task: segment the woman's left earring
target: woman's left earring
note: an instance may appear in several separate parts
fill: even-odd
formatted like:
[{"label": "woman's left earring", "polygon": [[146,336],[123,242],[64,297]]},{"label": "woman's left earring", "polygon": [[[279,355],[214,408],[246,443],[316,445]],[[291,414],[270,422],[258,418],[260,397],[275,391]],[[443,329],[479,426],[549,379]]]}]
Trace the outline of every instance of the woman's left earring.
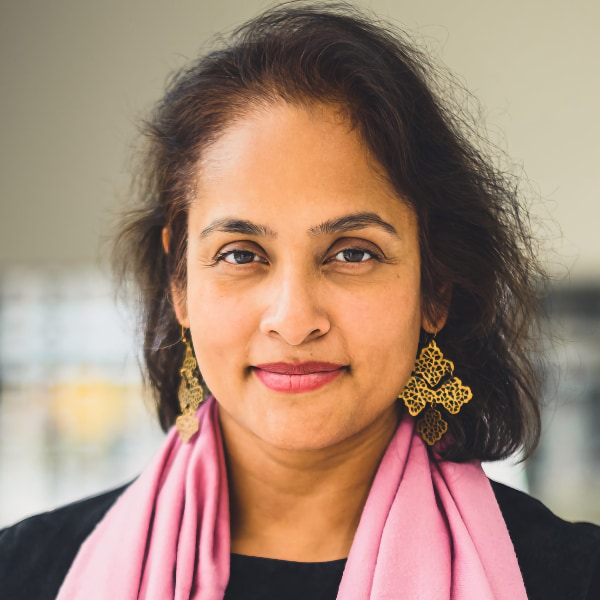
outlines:
[{"label": "woman's left earring", "polygon": [[197,376],[197,362],[190,343],[185,335],[185,331],[182,326],[182,341],[186,347],[182,368],[180,370],[181,380],[178,392],[179,403],[181,410],[181,414],[177,417],[175,425],[181,439],[186,444],[191,438],[199,430],[199,422],[195,415],[198,408],[203,401],[203,392],[202,387]]},{"label": "woman's left earring", "polygon": [[435,406],[441,406],[452,415],[457,414],[465,403],[470,401],[473,395],[469,386],[464,385],[462,381],[454,375],[454,363],[446,358],[432,338],[428,345],[422,349],[414,367],[413,372],[399,398],[403,401],[412,416],[416,416],[424,411],[417,421],[417,431],[425,442],[431,446],[441,439],[448,429],[448,423],[442,418],[442,414]]}]

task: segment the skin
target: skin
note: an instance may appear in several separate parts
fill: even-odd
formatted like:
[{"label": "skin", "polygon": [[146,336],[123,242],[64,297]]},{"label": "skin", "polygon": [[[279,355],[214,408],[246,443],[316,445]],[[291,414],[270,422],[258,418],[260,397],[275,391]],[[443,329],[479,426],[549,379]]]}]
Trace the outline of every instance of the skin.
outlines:
[{"label": "skin", "polygon": [[[320,106],[309,109],[281,103],[260,109],[230,127],[205,151],[198,172],[196,196],[190,207],[186,291],[174,290],[179,321],[190,328],[199,367],[218,403],[230,478],[232,552],[300,561],[331,560],[347,556],[376,468],[399,422],[396,401],[413,368],[421,327],[432,332],[442,324],[429,322],[422,316],[417,219],[412,209],[392,190],[345,119],[331,108]],[[256,365],[274,362],[299,363],[319,360],[339,365],[339,376],[316,390],[288,393],[269,389],[257,376]]]}]

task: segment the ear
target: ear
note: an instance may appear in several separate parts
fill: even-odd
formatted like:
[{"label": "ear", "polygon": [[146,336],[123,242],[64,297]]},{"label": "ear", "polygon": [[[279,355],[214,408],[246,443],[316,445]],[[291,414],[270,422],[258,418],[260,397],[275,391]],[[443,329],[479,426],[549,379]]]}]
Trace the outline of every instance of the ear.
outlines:
[{"label": "ear", "polygon": [[[187,300],[185,292],[177,285],[172,281],[170,285],[171,296],[173,300],[173,304],[177,319],[184,328],[189,328],[189,321],[187,309]],[[165,254],[169,254],[170,241],[171,237],[169,228],[165,226],[162,230],[162,243]]]},{"label": "ear", "polygon": [[451,284],[444,284],[440,290],[441,303],[435,307],[434,312],[435,316],[431,318],[423,314],[421,326],[424,331],[431,334],[435,334],[441,331],[445,325],[447,320],[452,294],[452,288]]}]

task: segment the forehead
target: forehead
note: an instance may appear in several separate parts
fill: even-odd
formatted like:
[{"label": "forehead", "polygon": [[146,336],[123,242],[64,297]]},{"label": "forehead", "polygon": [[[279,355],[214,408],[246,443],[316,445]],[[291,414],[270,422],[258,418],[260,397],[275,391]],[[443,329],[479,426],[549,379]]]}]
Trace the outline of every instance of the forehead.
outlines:
[{"label": "forehead", "polygon": [[345,175],[345,187],[349,189],[367,185],[372,188],[375,179],[391,194],[395,195],[379,167],[341,110],[332,106],[319,105],[303,106],[281,102],[268,105],[257,106],[244,117],[231,123],[217,139],[203,151],[198,167],[197,183],[199,187],[214,181],[221,183],[235,171],[237,178],[255,178],[259,175],[271,175],[262,183],[275,182],[285,178],[291,182],[300,179],[306,188],[318,184],[322,186],[327,179],[339,189],[343,181],[337,175],[342,171]]},{"label": "forehead", "polygon": [[191,212],[202,212],[208,220],[238,214],[262,219],[293,216],[298,222],[302,221],[307,225],[348,213],[374,211],[387,219],[401,204],[403,212],[407,210],[407,205],[385,178],[345,116],[333,107],[322,106],[306,107],[281,103],[260,108],[229,126],[215,142],[205,150],[198,166],[196,185],[196,201],[192,203]]}]

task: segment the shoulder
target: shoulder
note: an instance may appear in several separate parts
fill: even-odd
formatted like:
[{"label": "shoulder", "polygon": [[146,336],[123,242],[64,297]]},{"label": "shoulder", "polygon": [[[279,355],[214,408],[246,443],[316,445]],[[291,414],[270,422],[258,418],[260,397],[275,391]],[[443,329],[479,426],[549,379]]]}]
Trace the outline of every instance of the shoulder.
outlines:
[{"label": "shoulder", "polygon": [[523,493],[498,483],[492,482],[492,486],[512,540],[530,600],[558,598],[562,600],[584,600],[600,598],[600,527],[589,523],[570,523],[559,518],[539,501]]},{"label": "shoulder", "polygon": [[127,486],[123,486],[117,489],[67,505],[58,509],[28,518],[8,528],[0,530],[0,597],[16,600],[34,598],[38,599],[55,598],[59,588],[80,546]]}]

